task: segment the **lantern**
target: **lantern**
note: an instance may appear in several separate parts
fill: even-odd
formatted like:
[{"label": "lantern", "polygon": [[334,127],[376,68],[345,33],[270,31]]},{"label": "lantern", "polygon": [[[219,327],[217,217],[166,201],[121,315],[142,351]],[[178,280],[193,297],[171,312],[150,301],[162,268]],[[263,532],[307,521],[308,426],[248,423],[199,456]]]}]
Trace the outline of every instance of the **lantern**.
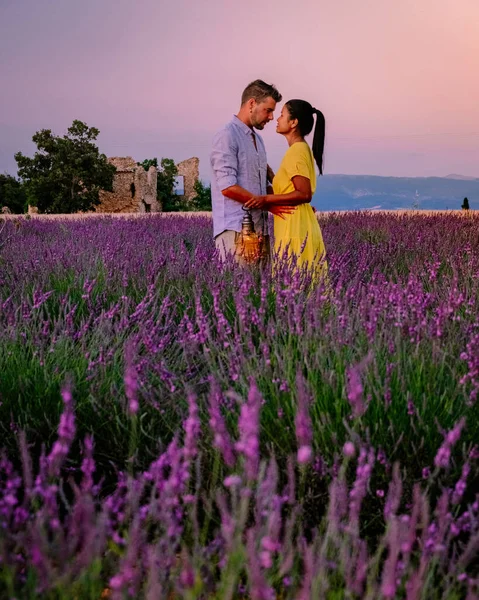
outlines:
[{"label": "lantern", "polygon": [[259,261],[263,254],[263,236],[259,236],[255,231],[252,216],[249,210],[243,208],[245,214],[242,220],[242,229],[236,243],[236,253],[247,263],[254,263]]}]

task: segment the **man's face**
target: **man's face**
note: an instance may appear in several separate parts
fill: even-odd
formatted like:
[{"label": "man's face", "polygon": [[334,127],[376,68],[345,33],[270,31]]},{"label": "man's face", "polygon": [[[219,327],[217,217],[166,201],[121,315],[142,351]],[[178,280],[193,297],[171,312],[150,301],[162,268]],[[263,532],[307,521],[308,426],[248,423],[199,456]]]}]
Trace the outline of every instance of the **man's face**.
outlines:
[{"label": "man's face", "polygon": [[273,120],[273,116],[276,105],[276,102],[273,98],[269,97],[263,101],[259,103],[254,102],[251,115],[251,126],[261,131],[269,121]]}]

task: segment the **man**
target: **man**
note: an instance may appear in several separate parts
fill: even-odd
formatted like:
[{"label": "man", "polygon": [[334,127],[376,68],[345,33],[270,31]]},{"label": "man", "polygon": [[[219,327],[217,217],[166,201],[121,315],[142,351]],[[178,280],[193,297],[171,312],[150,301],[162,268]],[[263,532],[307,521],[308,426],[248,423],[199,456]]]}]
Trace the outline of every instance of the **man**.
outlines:
[{"label": "man", "polygon": [[[210,159],[213,173],[211,188],[212,192],[212,201],[214,237],[216,246],[222,259],[230,252],[239,263],[243,260],[236,252],[236,243],[240,235],[242,221],[244,214],[243,205],[253,196],[266,194],[268,185],[272,180],[273,174],[267,163],[265,147],[262,139],[254,130],[262,130],[266,124],[272,120],[276,104],[283,98],[274,85],[270,85],[261,80],[255,80],[246,87],[242,95],[240,109],[237,115],[215,135]],[[251,209],[251,213],[257,234],[261,237],[263,246],[261,254],[269,256],[270,247],[266,212],[259,209]],[[272,206],[269,210],[275,214],[280,215],[291,210],[280,206]]]}]

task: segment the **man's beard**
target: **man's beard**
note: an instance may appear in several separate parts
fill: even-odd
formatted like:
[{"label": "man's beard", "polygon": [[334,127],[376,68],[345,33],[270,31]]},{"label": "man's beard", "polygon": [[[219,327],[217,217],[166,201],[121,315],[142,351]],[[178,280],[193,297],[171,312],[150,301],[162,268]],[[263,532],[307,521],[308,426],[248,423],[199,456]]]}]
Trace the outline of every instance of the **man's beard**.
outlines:
[{"label": "man's beard", "polygon": [[267,120],[266,122],[262,121],[263,122],[253,122],[252,125],[254,128],[259,130],[263,130],[266,124],[267,124]]},{"label": "man's beard", "polygon": [[260,121],[262,122],[255,121],[254,117],[253,116],[252,123],[252,127],[259,130],[263,130],[268,121]]}]

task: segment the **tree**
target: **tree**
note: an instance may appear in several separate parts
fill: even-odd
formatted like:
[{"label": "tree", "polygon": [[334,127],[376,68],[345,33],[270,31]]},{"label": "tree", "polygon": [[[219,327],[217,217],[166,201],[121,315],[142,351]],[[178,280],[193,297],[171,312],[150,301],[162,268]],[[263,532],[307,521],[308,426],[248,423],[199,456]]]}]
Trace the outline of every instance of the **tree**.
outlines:
[{"label": "tree", "polygon": [[469,207],[469,202],[467,197],[465,197],[463,201],[463,203],[461,207],[464,210],[469,210],[470,206]]},{"label": "tree", "polygon": [[0,208],[4,207],[8,207],[12,213],[20,214],[25,212],[26,208],[26,194],[25,189],[21,182],[11,175],[5,174],[0,174]]},{"label": "tree", "polygon": [[154,159],[146,159],[141,163],[137,163],[138,166],[143,166],[144,170],[148,171],[151,166],[153,166],[158,169],[158,162],[157,158],[152,158]]},{"label": "tree", "polygon": [[168,212],[177,212],[182,210],[181,201],[181,197],[174,194],[174,189],[175,179],[178,173],[177,167],[173,160],[168,158],[161,159],[160,167],[158,171],[157,186],[157,196],[158,200],[162,206],[163,211]]},{"label": "tree", "polygon": [[211,186],[206,186],[199,180],[195,181],[194,190],[196,195],[191,201],[191,210],[200,211],[212,211]]},{"label": "tree", "polygon": [[75,119],[64,137],[53,136],[51,129],[39,130],[32,138],[38,149],[33,158],[26,157],[20,152],[14,155],[18,165],[18,172],[25,185],[28,204],[38,207],[40,212],[51,213],[71,213],[91,210],[100,203],[99,196],[100,190],[112,191],[113,179],[116,168],[108,163],[106,155],[100,153],[94,142],[99,134],[99,130]]}]

